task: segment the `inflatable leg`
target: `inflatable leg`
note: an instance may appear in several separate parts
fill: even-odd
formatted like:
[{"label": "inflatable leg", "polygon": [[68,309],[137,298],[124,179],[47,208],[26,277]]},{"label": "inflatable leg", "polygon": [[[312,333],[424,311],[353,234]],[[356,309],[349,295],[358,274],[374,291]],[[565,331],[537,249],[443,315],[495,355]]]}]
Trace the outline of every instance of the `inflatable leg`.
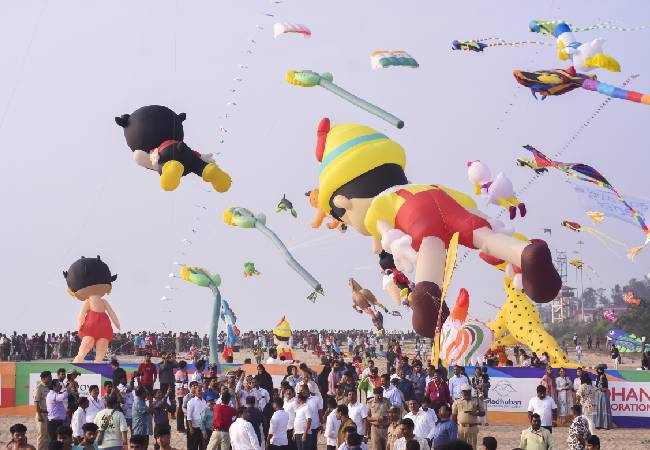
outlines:
[{"label": "inflatable leg", "polygon": [[163,165],[160,177],[160,185],[163,190],[168,191],[172,191],[176,189],[179,185],[184,171],[184,166],[180,162],[173,160],[167,162]]},{"label": "inflatable leg", "polygon": [[106,354],[109,345],[109,341],[106,339],[102,338],[98,340],[95,342],[96,354],[95,363],[104,363],[104,358]]},{"label": "inflatable leg", "polygon": [[90,352],[95,344],[95,339],[90,336],[85,336],[82,340],[77,354],[73,361],[75,363],[84,363],[86,355]]},{"label": "inflatable leg", "polygon": [[205,166],[202,172],[202,179],[207,182],[210,182],[215,190],[222,193],[229,190],[232,182],[231,177],[227,173],[222,170],[214,163],[210,163]]}]

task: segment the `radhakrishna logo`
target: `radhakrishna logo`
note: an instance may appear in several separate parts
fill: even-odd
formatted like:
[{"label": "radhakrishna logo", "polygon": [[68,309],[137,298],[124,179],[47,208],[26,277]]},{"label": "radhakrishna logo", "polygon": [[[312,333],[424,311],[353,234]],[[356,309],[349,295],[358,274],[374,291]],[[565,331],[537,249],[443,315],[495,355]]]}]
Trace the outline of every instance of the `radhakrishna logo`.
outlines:
[{"label": "radhakrishna logo", "polygon": [[508,396],[517,391],[509,381],[503,380],[496,383],[490,389],[490,391],[496,393],[500,397],[504,397]]}]

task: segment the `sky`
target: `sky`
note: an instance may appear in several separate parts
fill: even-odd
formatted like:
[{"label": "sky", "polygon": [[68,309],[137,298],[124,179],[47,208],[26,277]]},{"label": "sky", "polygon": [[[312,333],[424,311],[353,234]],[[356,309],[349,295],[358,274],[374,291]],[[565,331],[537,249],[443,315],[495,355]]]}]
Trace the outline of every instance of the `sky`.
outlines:
[{"label": "sky", "polygon": [[[546,38],[527,32],[530,19],[563,19],[580,26],[607,21],[620,26],[650,25],[650,4],[642,0],[575,2],[545,1],[454,2],[363,0],[201,1],[186,2],[166,0],[96,2],[27,0],[3,4],[3,25],[0,29],[0,138],[4,151],[1,166],[0,281],[0,332],[74,329],[81,304],[67,294],[62,272],[79,257],[100,255],[118,276],[109,299],[125,330],[208,330],[211,292],[167,275],[180,269],[174,262],[203,266],[222,275],[222,295],[230,301],[242,330],[272,328],[284,314],[293,328],[371,328],[370,319],[352,311],[348,278],[353,277],[389,305],[370,240],[352,231],[345,233],[309,227],[315,212],[303,194],[318,184],[314,150],[317,122],[326,115],[335,123],[360,123],[373,127],[399,142],[407,152],[407,175],[412,182],[441,184],[471,193],[465,162],[481,158],[495,172],[504,171],[518,189],[530,181],[531,171],[514,166],[515,157],[528,156],[521,146],[528,143],[551,155],[563,147],[606,97],[582,89],[540,102],[514,80],[511,70],[563,68],[552,46],[493,47],[480,54],[450,51],[451,40],[498,36],[511,41]],[[578,251],[581,239],[585,286],[606,288],[650,272],[650,249],[631,261],[606,249],[592,237],[559,227],[562,220],[589,223],[564,175],[550,172],[520,193],[529,215],[512,223],[520,233],[547,239],[552,250]],[[114,117],[150,104],[161,104],[186,114],[185,141],[197,151],[216,154],[217,162],[234,177],[232,189],[224,195],[214,192],[196,176],[186,176],[176,192],[161,191],[157,174],[136,166]],[[614,99],[564,151],[560,159],[594,165],[624,194],[649,199],[648,106]],[[622,64],[622,73],[596,72],[600,80],[617,85],[633,74],[640,74],[629,88],[650,93],[650,62],[645,44],[650,37],[650,29],[635,32],[595,31],[578,34],[583,41],[606,37],[605,50]],[[470,291],[470,313],[484,321],[492,318],[503,301],[502,276],[472,253],[458,264],[448,298],[452,305],[460,286]],[[285,264],[271,243],[257,231],[232,228],[222,223],[223,209],[239,205],[267,215],[268,225],[281,236],[301,263],[323,284],[326,295],[313,304],[306,300],[311,288]],[[283,77],[288,69],[330,71],[339,85],[404,119],[406,126],[400,131],[320,88],[301,88],[287,84]],[[370,54],[376,50],[406,50],[416,58],[421,68],[371,71]],[[638,227],[607,218],[600,229],[631,245],[640,245],[644,236]],[[312,30],[311,40],[290,34],[273,39],[274,22],[306,23]],[[385,317],[386,329],[410,329],[410,313],[403,311],[403,317]],[[299,218],[274,211],[283,194],[294,202]],[[252,260],[263,275],[244,279],[243,263]],[[495,217],[498,207],[482,205],[483,211]],[[576,272],[570,267],[568,284],[575,286]]]}]

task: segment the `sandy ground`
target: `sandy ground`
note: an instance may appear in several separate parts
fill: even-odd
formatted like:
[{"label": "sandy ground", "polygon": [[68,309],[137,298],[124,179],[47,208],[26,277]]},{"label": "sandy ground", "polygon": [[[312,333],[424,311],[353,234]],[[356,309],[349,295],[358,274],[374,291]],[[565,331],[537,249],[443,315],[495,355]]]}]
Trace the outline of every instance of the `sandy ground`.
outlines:
[{"label": "sandy ground", "polygon": [[[611,430],[599,430],[597,434],[601,438],[602,449],[611,449],[618,448],[628,450],[638,450],[650,448],[650,433],[645,429],[615,429]],[[481,428],[479,436],[479,443],[483,436],[493,436],[497,439],[500,449],[510,449],[518,447],[520,433],[524,427],[517,425],[495,425]],[[0,444],[2,448],[10,441],[9,428],[12,424],[20,422],[27,426],[29,442],[34,446],[36,439],[36,426],[34,417],[0,417]],[[604,362],[609,363],[609,355],[603,351],[599,352],[592,352],[586,351],[583,357],[583,364],[587,367],[593,367],[599,363]],[[567,449],[566,439],[567,435],[567,428],[557,428],[553,434],[558,450]],[[185,434],[176,433],[174,429],[172,438],[174,447],[180,450],[186,448]],[[299,360],[315,364],[319,362],[315,356],[299,349],[296,354]],[[627,355],[623,355],[623,363],[620,368],[635,369],[638,365],[638,358],[633,358]],[[249,351],[235,353],[235,362],[240,363],[246,358],[253,358]],[[139,358],[127,357],[119,357],[123,361],[139,361]],[[407,343],[405,350],[407,354],[411,351],[412,343]],[[318,449],[325,449],[325,445],[321,438]],[[573,351],[569,358],[574,359]],[[378,366],[383,368],[383,363]],[[150,448],[154,448],[152,443]]]}]

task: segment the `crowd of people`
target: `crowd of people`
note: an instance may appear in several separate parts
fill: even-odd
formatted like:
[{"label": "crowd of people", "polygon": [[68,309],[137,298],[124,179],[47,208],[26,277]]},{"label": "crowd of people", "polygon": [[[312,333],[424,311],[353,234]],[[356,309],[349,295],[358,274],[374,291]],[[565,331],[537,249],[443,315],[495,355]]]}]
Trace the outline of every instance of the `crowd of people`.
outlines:
[{"label": "crowd of people", "polygon": [[[287,374],[276,384],[263,363],[257,365],[257,374],[247,374],[239,368],[225,374],[197,359],[195,372],[189,372],[186,360],[177,360],[174,353],[163,353],[161,361],[156,365],[148,352],[133,374],[128,375],[116,359],[112,361],[113,377],[102,386],[90,386],[88,397],[80,396],[76,371],[58,370],[55,376],[45,370],[32,398],[36,407],[37,449],[108,449],[119,448],[146,449],[151,442],[156,449],[171,449],[171,428],[185,435],[186,449],[195,450],[316,450],[319,439],[330,450],[408,450],[497,449],[496,439],[489,436],[478,442],[479,428],[487,427],[490,384],[487,367],[478,367],[469,375],[462,366],[454,366],[451,371],[424,364],[420,358],[401,355],[398,338],[389,344],[396,357],[381,370],[374,358],[321,356],[322,370],[318,373],[303,363],[283,361]],[[555,370],[548,367],[528,405],[530,426],[522,431],[519,446],[523,450],[556,449],[552,433],[555,426],[568,426],[568,449],[573,450],[599,449],[596,430],[613,427],[604,366],[598,366],[595,384],[588,373],[579,369],[576,380],[569,379],[564,369]],[[12,428],[12,449],[33,448],[26,443],[25,426],[16,423]],[[270,362],[281,362],[272,348],[269,357]]]},{"label": "crowd of people", "polygon": [[[196,332],[161,332],[144,331],[138,332],[115,333],[109,345],[109,352],[113,355],[136,355],[141,356],[145,353],[150,353],[155,356],[170,352],[192,355],[206,353],[209,343],[207,333],[201,336]],[[331,353],[338,348],[344,348],[350,352],[363,353],[372,350],[385,351],[389,340],[397,340],[403,343],[405,339],[416,339],[414,332],[394,332],[382,337],[365,330],[294,330],[290,344],[294,347],[325,354]],[[72,358],[77,354],[81,341],[77,332],[53,333],[20,334],[15,331],[11,334],[0,334],[0,361],[23,361],[61,359]],[[266,349],[274,344],[272,331],[262,331],[241,332],[239,344],[234,349]],[[218,342],[222,352],[227,337],[225,331],[218,334]]]}]

